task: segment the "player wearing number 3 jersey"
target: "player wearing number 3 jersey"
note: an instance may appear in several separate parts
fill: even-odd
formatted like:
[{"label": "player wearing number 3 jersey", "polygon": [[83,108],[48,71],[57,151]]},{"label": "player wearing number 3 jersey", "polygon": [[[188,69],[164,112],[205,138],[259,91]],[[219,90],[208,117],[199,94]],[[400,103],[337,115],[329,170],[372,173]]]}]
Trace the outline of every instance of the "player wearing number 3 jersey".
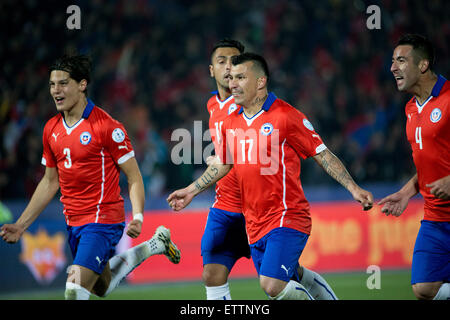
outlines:
[{"label": "player wearing number 3 jersey", "polygon": [[63,56],[55,62],[50,69],[50,91],[59,114],[50,119],[44,127],[42,164],[46,167],[44,176],[39,183],[28,205],[16,223],[2,225],[0,235],[7,243],[15,243],[39,215],[60,189],[68,233],[68,241],[74,259],[66,283],[65,299],[89,300],[91,293],[104,297],[114,290],[123,278],[147,258],[155,254],[165,254],[172,263],[179,263],[180,253],[170,239],[170,231],[161,225],[152,238],[115,256],[115,248],[122,236],[125,226],[124,201],[120,195],[119,176],[121,170],[127,177],[133,217],[127,228],[127,235],[133,238],[140,236],[143,220],[143,213],[145,197],[142,179],[133,149],[124,127],[86,97],[87,86],[90,81],[90,59],[85,55]]},{"label": "player wearing number 3 jersey", "polygon": [[413,254],[411,283],[416,297],[420,299],[450,299],[450,230],[450,83],[444,77],[436,75],[432,70],[434,62],[434,50],[432,44],[424,37],[417,35],[405,35],[399,41],[393,53],[391,71],[395,78],[399,91],[405,91],[415,96],[405,106],[406,122],[406,134],[412,149],[412,154],[417,173],[397,192],[382,199],[379,203],[384,205],[381,211],[388,215],[400,216],[406,208],[409,199],[420,192],[424,198],[424,216],[416,241]]},{"label": "player wearing number 3 jersey", "polygon": [[64,214],[66,218],[66,223],[70,226],[78,226],[90,223],[105,223],[109,224],[120,223],[124,221],[124,212],[123,199],[120,194],[119,181],[119,172],[116,165],[121,165],[134,156],[133,148],[123,125],[114,119],[88,99],[88,102],[80,120],[71,126],[67,124],[62,114],[58,114],[48,121],[44,129],[43,138],[43,153],[42,164],[48,167],[58,167],[59,181],[62,195],[60,199],[64,206]]}]

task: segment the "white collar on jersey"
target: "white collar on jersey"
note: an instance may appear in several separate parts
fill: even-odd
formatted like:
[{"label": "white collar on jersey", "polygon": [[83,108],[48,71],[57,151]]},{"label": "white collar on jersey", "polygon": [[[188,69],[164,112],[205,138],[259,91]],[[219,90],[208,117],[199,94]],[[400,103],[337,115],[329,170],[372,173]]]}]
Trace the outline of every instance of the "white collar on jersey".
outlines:
[{"label": "white collar on jersey", "polygon": [[262,113],[263,115],[264,110],[262,109],[260,110],[256,113],[256,114],[251,117],[250,118],[246,116],[245,112],[242,112],[242,115],[248,126],[250,126],[254,120],[258,118]]},{"label": "white collar on jersey", "polygon": [[84,120],[84,118],[82,118],[73,125],[72,127],[68,126],[63,116],[62,119],[63,125],[66,131],[67,135],[70,135],[73,130],[81,124]]},{"label": "white collar on jersey", "polygon": [[233,96],[231,94],[229,97],[222,101],[222,99],[221,101],[217,92],[216,96],[216,100],[219,104],[220,111],[221,110],[222,110],[225,104],[231,100],[232,98],[233,100]]},{"label": "white collar on jersey", "polygon": [[62,119],[63,125],[66,131],[67,135],[70,135],[72,131],[82,123],[84,119],[87,119],[91,113],[95,105],[92,100],[91,100],[87,98],[87,102],[88,102],[83,112],[82,117],[79,121],[78,121],[72,126],[71,127],[66,124],[63,113],[62,114]]},{"label": "white collar on jersey", "polygon": [[420,114],[425,106],[433,97],[431,94],[426,101],[421,105],[419,103],[416,98],[416,101],[415,99],[417,110],[418,108],[418,113]]}]

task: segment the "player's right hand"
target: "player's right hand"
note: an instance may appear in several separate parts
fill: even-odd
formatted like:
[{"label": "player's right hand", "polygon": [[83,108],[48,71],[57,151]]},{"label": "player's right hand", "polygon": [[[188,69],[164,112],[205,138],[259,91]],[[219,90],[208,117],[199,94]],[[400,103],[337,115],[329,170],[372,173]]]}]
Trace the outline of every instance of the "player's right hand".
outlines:
[{"label": "player's right hand", "polygon": [[0,235],[5,242],[10,243],[14,243],[18,242],[20,238],[24,231],[24,229],[20,226],[16,224],[6,224],[1,227],[0,231]]},{"label": "player's right hand", "polygon": [[134,239],[138,237],[141,233],[142,227],[142,221],[138,220],[139,219],[134,219],[127,225],[127,229],[126,234],[130,237]]},{"label": "player's right hand", "polygon": [[367,211],[371,209],[373,205],[373,197],[372,193],[359,187],[360,186],[356,186],[356,188],[351,191],[353,198],[357,201],[362,205],[364,211]]},{"label": "player's right hand", "polygon": [[384,198],[377,203],[379,205],[384,205],[381,210],[381,212],[385,214],[387,216],[392,215],[397,217],[401,215],[403,213],[407,206],[409,199],[409,197],[405,196],[401,193],[400,192],[396,192],[396,193],[390,195]]},{"label": "player's right hand", "polygon": [[180,189],[175,191],[168,196],[167,201],[170,207],[175,211],[179,211],[185,208],[192,200],[194,196],[191,192],[188,191],[188,188],[183,188],[185,189]]}]

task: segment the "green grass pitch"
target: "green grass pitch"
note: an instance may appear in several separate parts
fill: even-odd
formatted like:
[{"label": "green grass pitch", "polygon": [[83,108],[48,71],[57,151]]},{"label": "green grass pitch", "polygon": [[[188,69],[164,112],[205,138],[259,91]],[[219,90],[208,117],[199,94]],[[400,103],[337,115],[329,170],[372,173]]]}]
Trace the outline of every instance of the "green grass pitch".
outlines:
[{"label": "green grass pitch", "polygon": [[[410,271],[381,271],[381,276],[380,289],[368,289],[366,282],[370,275],[364,272],[344,273],[336,273],[322,274],[332,288],[340,300],[406,300],[415,299],[410,284]],[[205,290],[202,282],[179,282],[175,283],[136,285],[121,285],[106,299],[121,300],[205,300]],[[231,279],[229,281],[232,298],[236,300],[266,300],[267,298],[259,286],[258,280],[256,279]],[[0,299],[14,299],[25,300],[29,299],[50,300],[60,300],[64,298],[64,289],[57,290],[41,290],[37,292],[18,293],[10,294],[1,294]],[[91,299],[99,299],[93,295]]]}]

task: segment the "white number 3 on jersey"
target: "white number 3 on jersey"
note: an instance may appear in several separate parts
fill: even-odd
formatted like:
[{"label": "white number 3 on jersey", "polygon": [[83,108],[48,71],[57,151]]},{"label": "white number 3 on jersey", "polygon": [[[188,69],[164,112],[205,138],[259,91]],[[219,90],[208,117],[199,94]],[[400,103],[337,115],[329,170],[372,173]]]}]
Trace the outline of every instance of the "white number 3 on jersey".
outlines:
[{"label": "white number 3 on jersey", "polygon": [[64,148],[63,152],[66,156],[66,161],[64,162],[64,166],[67,168],[71,168],[72,164],[71,156],[70,151],[70,149],[69,148]]}]

